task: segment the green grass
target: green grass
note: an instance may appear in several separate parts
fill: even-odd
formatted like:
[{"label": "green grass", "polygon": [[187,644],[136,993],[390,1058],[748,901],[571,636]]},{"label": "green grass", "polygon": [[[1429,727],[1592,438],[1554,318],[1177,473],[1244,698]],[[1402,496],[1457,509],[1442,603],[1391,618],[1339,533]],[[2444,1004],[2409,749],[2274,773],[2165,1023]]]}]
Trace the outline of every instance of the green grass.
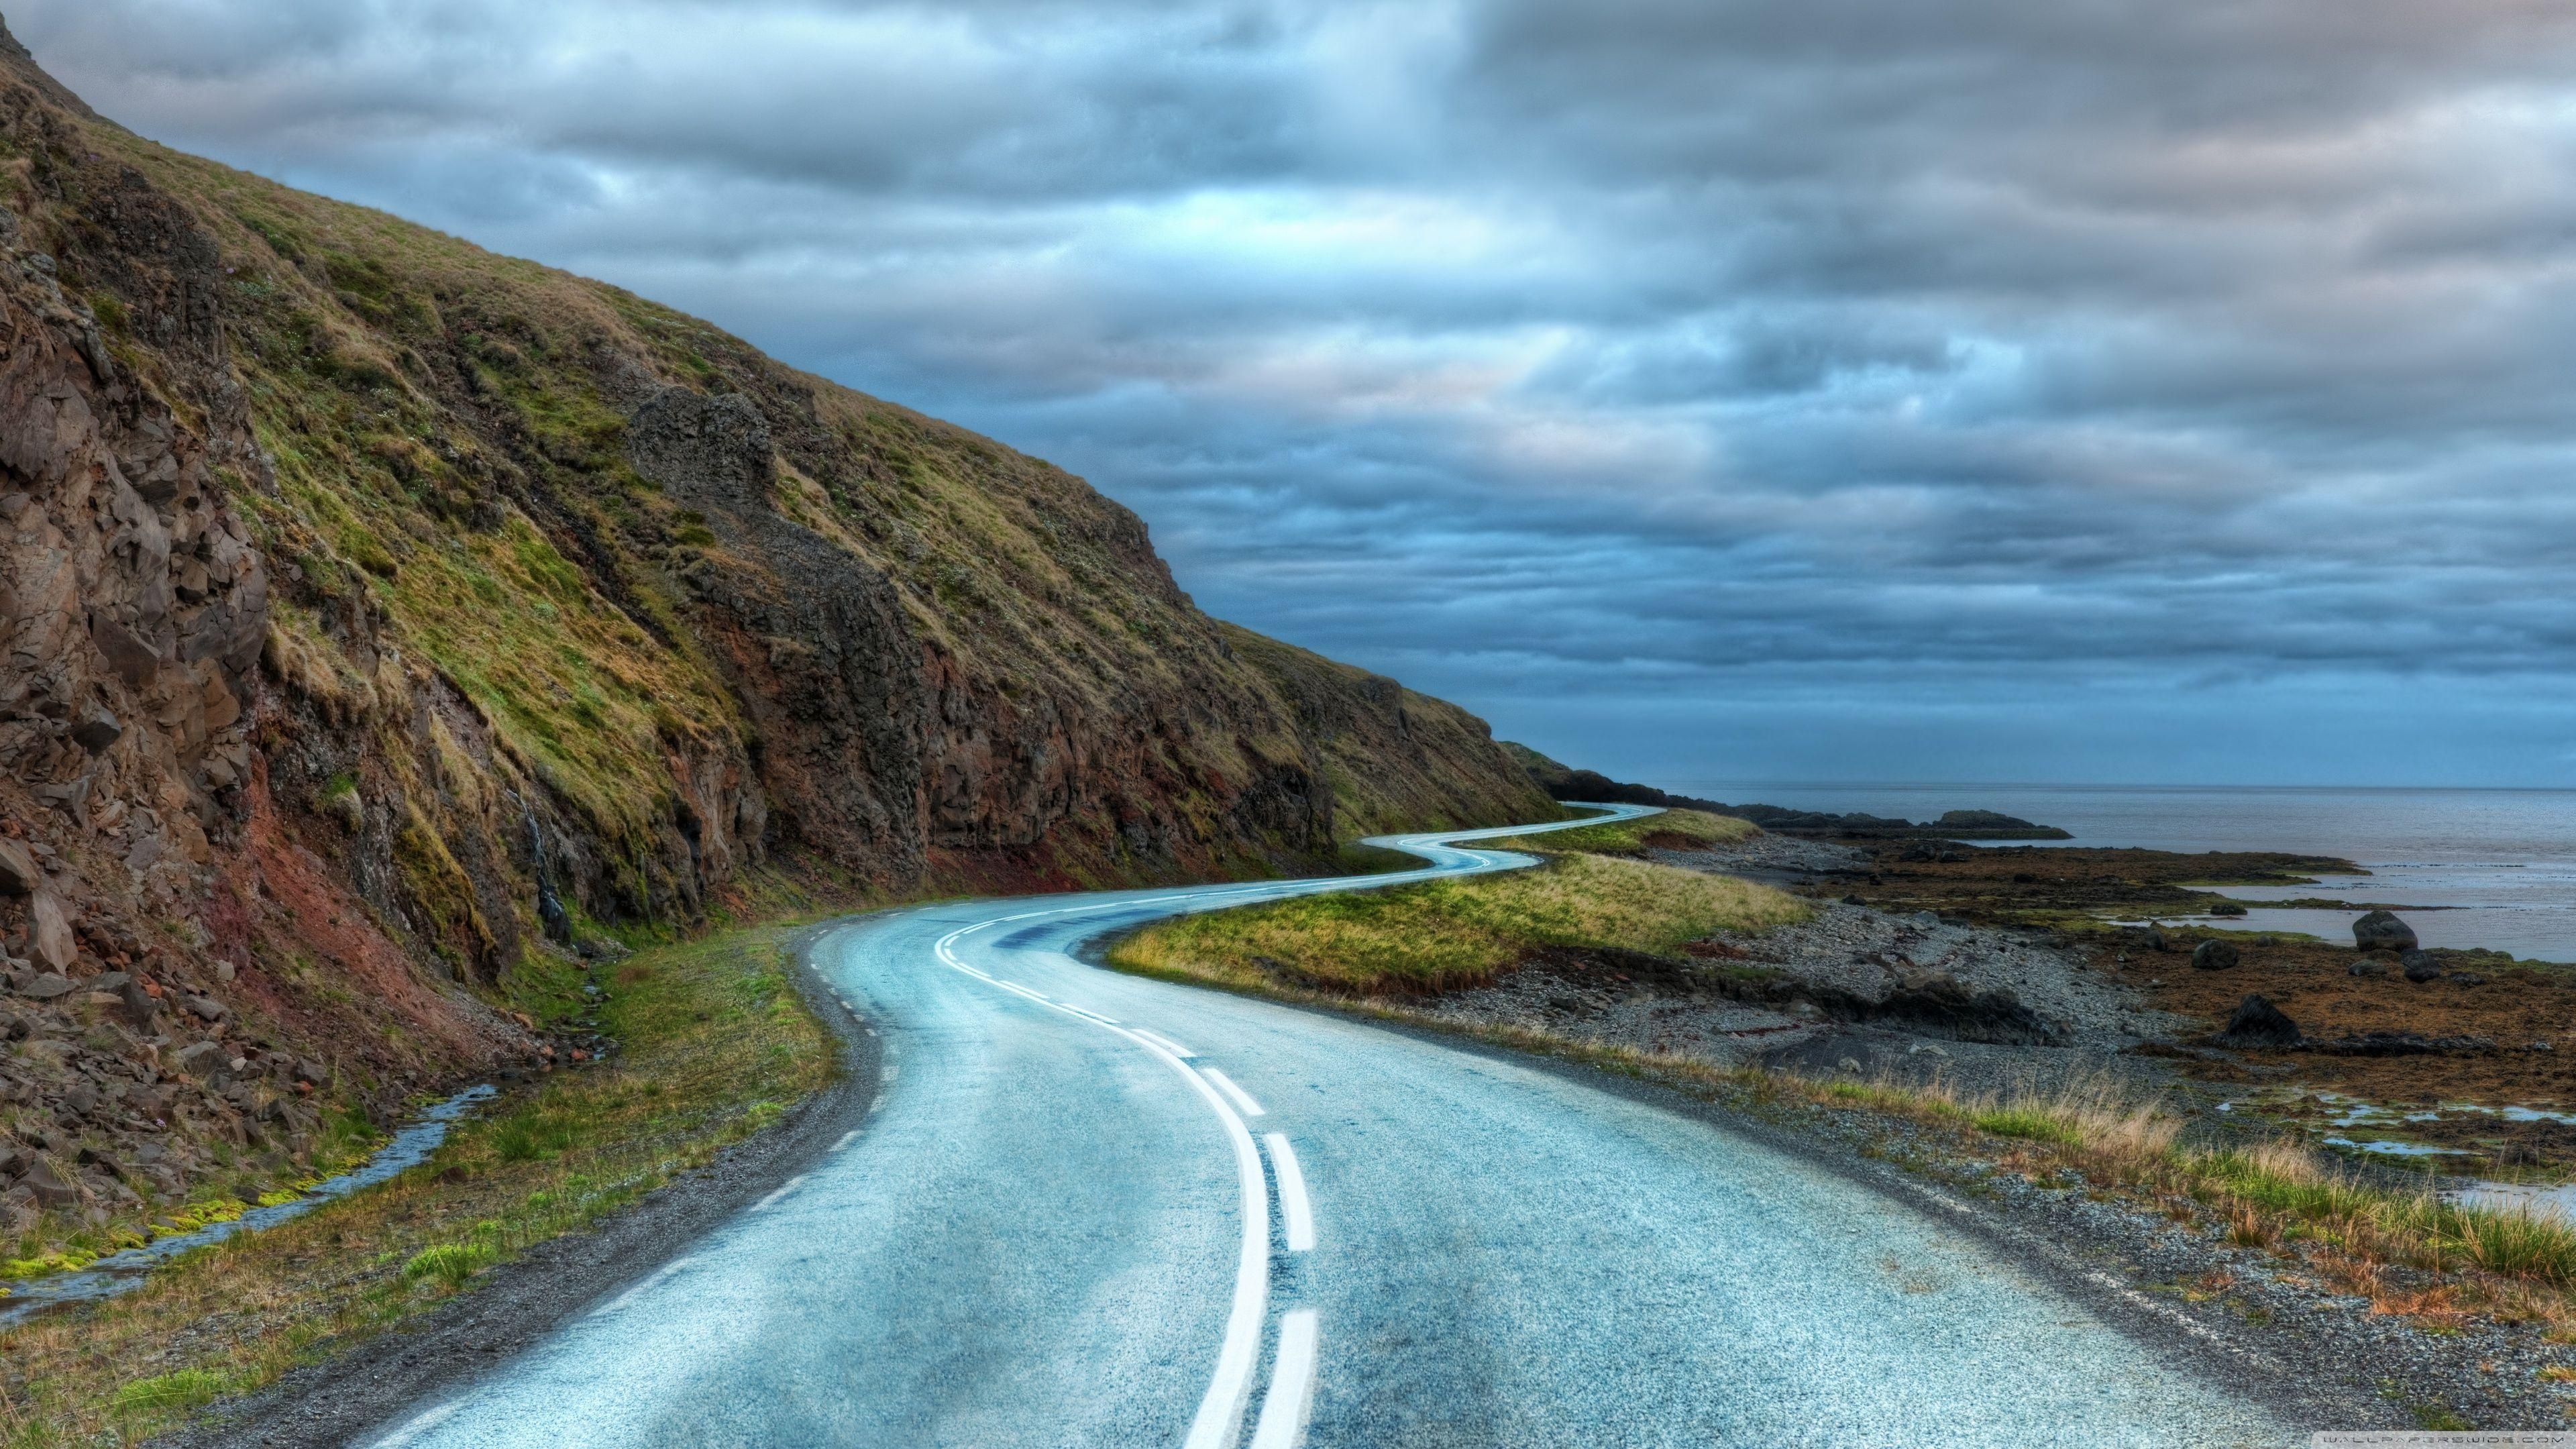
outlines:
[{"label": "green grass", "polygon": [[1571,854],[1532,870],[1309,897],[1184,917],[1148,927],[1115,945],[1108,960],[1124,969],[1256,990],[1281,984],[1358,995],[1416,994],[1480,983],[1542,946],[1609,947],[1663,954],[1720,930],[1761,928],[1803,920],[1810,908],[1783,893],[1751,883],[1635,861]]},{"label": "green grass", "polygon": [[469,1287],[479,1272],[542,1241],[586,1228],[769,1123],[833,1074],[832,1038],[797,999],[787,973],[783,929],[766,927],[650,950],[597,972],[612,985],[602,1020],[625,1049],[601,1067],[556,1073],[486,1116],[461,1123],[432,1160],[382,1186],[325,1206],[265,1233],[245,1235],[188,1255],[128,1296],[0,1329],[0,1355],[16,1379],[0,1407],[0,1444],[15,1449],[136,1442],[167,1429],[215,1398],[252,1391],[284,1372],[390,1328]]},{"label": "green grass", "polygon": [[1613,855],[1638,855],[1650,848],[1682,849],[1736,843],[1761,833],[1751,821],[1693,810],[1676,809],[1654,815],[1489,842],[1494,846],[1545,853],[1574,852]]},{"label": "green grass", "polygon": [[478,1271],[496,1261],[499,1250],[485,1242],[435,1244],[416,1253],[404,1263],[400,1276],[404,1283],[434,1282],[450,1291],[460,1288]]}]

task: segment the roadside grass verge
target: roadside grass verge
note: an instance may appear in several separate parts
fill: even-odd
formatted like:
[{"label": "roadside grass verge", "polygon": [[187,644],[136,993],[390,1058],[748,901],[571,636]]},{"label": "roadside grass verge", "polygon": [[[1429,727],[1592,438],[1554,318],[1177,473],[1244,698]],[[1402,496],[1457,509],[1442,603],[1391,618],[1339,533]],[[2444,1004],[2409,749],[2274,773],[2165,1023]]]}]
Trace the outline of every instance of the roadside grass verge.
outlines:
[{"label": "roadside grass verge", "polygon": [[1672,809],[1655,815],[1614,821],[1524,837],[1512,837],[1479,844],[1544,854],[1575,852],[1609,855],[1637,855],[1649,848],[1690,849],[1740,842],[1761,833],[1751,821],[1694,810]]},{"label": "roadside grass verge", "polygon": [[1312,896],[1176,918],[1141,929],[1110,948],[1109,963],[1142,974],[1252,991],[1289,987],[1347,996],[1403,996],[1476,985],[1542,947],[1610,947],[1663,954],[1719,930],[1761,928],[1805,919],[1811,908],[1785,893],[1747,882],[1618,858],[1568,854],[1528,870]]},{"label": "roadside grass verge", "polygon": [[2215,1230],[2234,1246],[2263,1249],[2340,1291],[2369,1300],[2373,1313],[2398,1316],[2438,1334],[2471,1317],[2538,1324],[2553,1342],[2576,1342],[2576,1224],[2519,1207],[2472,1206],[2446,1201],[2430,1187],[2389,1183],[2287,1139],[2220,1145],[2187,1141],[2180,1118],[2102,1082],[2077,1083],[2056,1091],[1969,1097],[1945,1086],[1850,1078],[1811,1078],[1758,1067],[1722,1068],[1677,1057],[1580,1042],[1525,1028],[1491,1028],[1468,1035],[1658,1081],[1774,1119],[1802,1108],[1903,1120],[1927,1132],[1938,1151],[1891,1156],[1946,1173],[1974,1160],[2038,1181],[2080,1180],[2085,1191],[2160,1213],[2179,1224]]},{"label": "roadside grass verge", "polygon": [[171,1427],[212,1401],[257,1389],[284,1372],[393,1327],[465,1289],[483,1269],[631,1203],[769,1123],[835,1073],[835,1041],[793,991],[784,927],[762,927],[657,948],[595,970],[611,993],[600,1014],[623,1049],[598,1067],[552,1073],[531,1091],[502,1099],[490,1115],[462,1122],[422,1167],[273,1229],[187,1254],[129,1295],[0,1329],[0,1444],[12,1449],[132,1443]]}]

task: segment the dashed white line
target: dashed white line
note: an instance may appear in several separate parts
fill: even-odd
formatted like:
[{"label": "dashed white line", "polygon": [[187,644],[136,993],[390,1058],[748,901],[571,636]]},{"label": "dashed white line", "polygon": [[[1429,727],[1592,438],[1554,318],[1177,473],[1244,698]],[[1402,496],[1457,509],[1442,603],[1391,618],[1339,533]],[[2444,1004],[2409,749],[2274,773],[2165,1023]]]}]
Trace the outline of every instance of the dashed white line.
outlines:
[{"label": "dashed white line", "polygon": [[1265,1109],[1253,1098],[1221,1071],[1213,1066],[1203,1066],[1199,1070],[1231,1099],[1235,1105],[1245,1116],[1254,1117],[1266,1115]]},{"label": "dashed white line", "polygon": [[1311,1309],[1298,1309],[1283,1315],[1271,1379],[1250,1449],[1295,1449],[1302,1439],[1310,1408],[1316,1365],[1318,1332],[1317,1313]]},{"label": "dashed white line", "polygon": [[844,1149],[853,1143],[859,1134],[858,1130],[854,1129],[844,1133],[836,1142],[831,1150],[836,1152]]},{"label": "dashed white line", "polygon": [[1197,1054],[1164,1035],[1139,1027],[1129,1029],[1150,1042],[1185,1060],[1194,1059]]},{"label": "dashed white line", "polygon": [[1264,1135],[1276,1178],[1286,1245],[1290,1252],[1309,1252],[1316,1244],[1310,1205],[1300,1165],[1289,1140],[1284,1134],[1273,1132]]},{"label": "dashed white line", "polygon": [[805,1175],[799,1174],[781,1185],[754,1205],[751,1211],[757,1212],[767,1209],[805,1181]]}]

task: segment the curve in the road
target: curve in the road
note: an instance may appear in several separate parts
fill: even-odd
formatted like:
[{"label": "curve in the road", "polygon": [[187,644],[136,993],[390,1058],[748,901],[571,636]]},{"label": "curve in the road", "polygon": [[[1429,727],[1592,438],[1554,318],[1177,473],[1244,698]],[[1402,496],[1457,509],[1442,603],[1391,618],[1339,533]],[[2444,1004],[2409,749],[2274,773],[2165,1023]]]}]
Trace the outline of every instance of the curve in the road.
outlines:
[{"label": "curve in the road", "polygon": [[1332,1445],[2224,1445],[2286,1441],[2263,1411],[2167,1364],[2073,1300],[1951,1229],[1794,1158],[1565,1076],[1316,1013],[1096,970],[1071,956],[1085,940],[1175,913],[1528,865],[1529,858],[1468,843],[1555,826],[1382,838],[1430,863],[1395,875],[937,905],[853,921],[817,945],[816,969],[884,1031],[884,1086],[867,1130],[664,1269],[379,1442],[389,1445],[1180,1445],[1187,1449]]}]

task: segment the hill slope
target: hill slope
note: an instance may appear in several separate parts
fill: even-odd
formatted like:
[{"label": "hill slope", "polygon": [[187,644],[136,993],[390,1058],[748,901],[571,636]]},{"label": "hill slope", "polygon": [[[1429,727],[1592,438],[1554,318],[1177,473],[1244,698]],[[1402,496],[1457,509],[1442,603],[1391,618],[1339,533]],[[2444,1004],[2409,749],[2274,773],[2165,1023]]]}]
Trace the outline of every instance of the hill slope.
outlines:
[{"label": "hill slope", "polygon": [[[517,1009],[577,1008],[566,951],[584,918],[688,923],[782,876],[845,898],[1298,868],[1365,826],[1543,819],[1552,808],[1470,715],[1206,618],[1176,586],[1136,517],[1063,472],[967,432],[786,368],[708,325],[622,292],[161,148],[93,115],[0,32],[0,570],[11,653],[0,669],[0,834],[0,914],[12,991],[0,1028],[32,1042],[6,1068],[18,1143],[92,1151],[65,1186],[0,1194],[0,1218],[177,1192],[227,1162],[279,1168],[336,1095],[383,1107],[439,1075],[542,1051]],[[150,1164],[123,1155],[160,1121],[180,1130]]]}]

